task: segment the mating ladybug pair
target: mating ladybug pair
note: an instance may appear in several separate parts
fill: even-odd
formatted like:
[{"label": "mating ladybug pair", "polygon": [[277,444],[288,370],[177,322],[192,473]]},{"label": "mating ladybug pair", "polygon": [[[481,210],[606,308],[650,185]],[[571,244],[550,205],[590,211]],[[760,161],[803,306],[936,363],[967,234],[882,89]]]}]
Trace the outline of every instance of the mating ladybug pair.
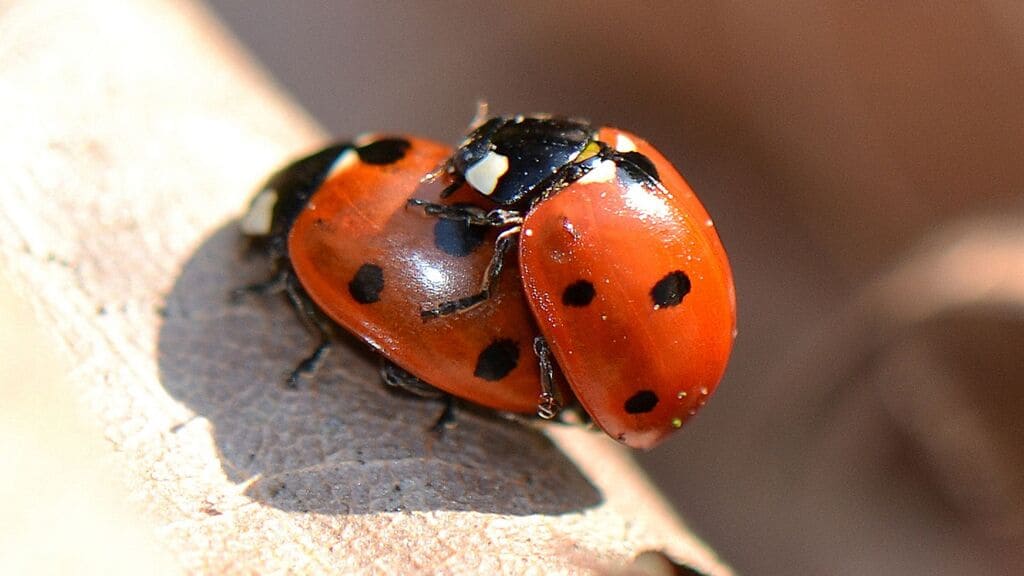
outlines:
[{"label": "mating ladybug pair", "polygon": [[580,120],[545,116],[501,116],[479,122],[456,151],[432,141],[406,136],[364,136],[351,143],[333,145],[280,170],[255,197],[241,223],[244,234],[258,240],[276,273],[268,281],[248,288],[247,292],[284,292],[321,343],[299,366],[290,381],[316,367],[338,325],[357,335],[385,357],[384,380],[422,395],[448,394],[497,410],[553,418],[564,404],[576,400],[603,431],[629,446],[648,449],[679,427],[705,403],[724,373],[735,335],[735,299],[730,267],[710,217],[681,176],[656,149],[630,133]]}]

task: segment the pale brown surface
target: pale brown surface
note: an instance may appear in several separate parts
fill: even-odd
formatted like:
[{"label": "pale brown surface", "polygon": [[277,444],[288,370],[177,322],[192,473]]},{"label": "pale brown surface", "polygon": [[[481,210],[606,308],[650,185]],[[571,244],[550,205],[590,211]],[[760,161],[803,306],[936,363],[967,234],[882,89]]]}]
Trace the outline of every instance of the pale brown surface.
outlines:
[{"label": "pale brown surface", "polygon": [[90,417],[73,404],[73,390],[65,375],[66,364],[58,357],[54,339],[46,337],[29,307],[9,290],[6,277],[0,277],[0,369],[3,375],[0,386],[4,406],[0,420],[0,459],[7,475],[0,485],[0,499],[4,512],[0,520],[0,574],[174,574],[174,564],[134,505],[124,499],[125,486],[117,462]]},{"label": "pale brown surface", "polygon": [[[377,383],[374,362],[342,348],[331,357],[314,386],[285,391],[279,379],[311,343],[286,306],[276,300],[229,307],[226,291],[261,274],[260,263],[242,261],[233,221],[261,177],[288,156],[315,145],[322,134],[268,84],[203,12],[186,3],[131,0],[82,3],[36,0],[3,4],[0,13],[0,179],[5,201],[0,208],[0,267],[13,290],[32,307],[36,323],[54,343],[50,351],[68,367],[64,386],[59,372],[32,377],[41,397],[54,393],[75,408],[52,411],[28,402],[24,430],[47,456],[61,458],[57,445],[82,441],[66,412],[76,411],[85,428],[100,431],[107,447],[91,449],[103,475],[115,476],[131,536],[100,521],[82,523],[82,537],[114,545],[111,552],[93,549],[109,560],[120,546],[160,563],[143,547],[151,544],[181,569],[233,573],[288,571],[582,573],[614,570],[643,549],[662,548],[708,574],[729,573],[683,526],[616,445],[598,435],[561,427],[543,435],[510,423],[460,413],[460,426],[436,441],[423,433],[437,415],[438,405],[387,395]],[[35,485],[19,475],[9,496],[26,516],[37,515]],[[75,499],[102,503],[76,469],[68,466],[63,481]],[[56,528],[27,533],[20,549],[49,551]]]}]

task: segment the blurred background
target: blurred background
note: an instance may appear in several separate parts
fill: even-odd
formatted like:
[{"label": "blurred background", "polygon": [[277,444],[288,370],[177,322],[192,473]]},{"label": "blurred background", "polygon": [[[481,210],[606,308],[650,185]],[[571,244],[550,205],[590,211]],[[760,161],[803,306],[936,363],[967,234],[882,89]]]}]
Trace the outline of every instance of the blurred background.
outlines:
[{"label": "blurred background", "polygon": [[1024,560],[1024,4],[1012,0],[951,3],[709,1],[635,3],[521,2],[487,5],[477,2],[411,3],[209,0],[224,21],[289,92],[338,138],[366,131],[411,132],[456,144],[481,97],[498,113],[546,111],[581,116],[634,131],[660,148],[681,170],[713,214],[736,275],[741,324],[732,364],[713,402],[681,434],[639,459],[695,530],[743,574],[1021,574]]}]

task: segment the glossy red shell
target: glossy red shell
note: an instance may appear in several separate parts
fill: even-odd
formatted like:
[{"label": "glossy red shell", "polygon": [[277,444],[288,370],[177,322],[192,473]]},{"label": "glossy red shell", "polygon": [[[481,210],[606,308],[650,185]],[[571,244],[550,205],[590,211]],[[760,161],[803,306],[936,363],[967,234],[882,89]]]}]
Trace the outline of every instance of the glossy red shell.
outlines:
[{"label": "glossy red shell", "polygon": [[593,173],[541,202],[525,217],[518,255],[526,294],[539,326],[574,393],[595,422],[611,436],[635,448],[650,448],[684,423],[706,402],[724,374],[735,335],[735,300],[732,276],[726,256],[709,216],[679,173],[651,146],[634,135],[604,127],[599,138],[613,146],[633,147],[653,162],[664,187],[645,186],[614,173],[595,171],[615,166],[597,167]]},{"label": "glossy red shell", "polygon": [[[494,296],[480,305],[459,314],[424,322],[420,316],[421,306],[461,297],[477,291],[492,252],[497,230],[487,230],[476,249],[464,256],[454,256],[438,248],[435,242],[435,227],[440,221],[405,205],[410,197],[437,201],[444,182],[420,184],[420,179],[446,159],[453,151],[444,145],[422,139],[406,138],[412,144],[403,158],[385,166],[362,164],[356,157],[340,158],[333,172],[313,196],[292,227],[288,243],[289,259],[306,292],[331,319],[360,337],[404,369],[436,387],[477,404],[501,410],[526,413],[536,412],[539,393],[539,368],[531,347],[537,331],[522,291],[515,253],[508,260]],[[499,379],[477,375],[481,351],[495,343],[503,345],[506,355],[514,345],[517,356],[514,367]],[[363,304],[354,298],[349,286],[363,265],[379,267],[384,283],[376,301]],[[480,197],[466,188],[449,200],[476,202]]]}]

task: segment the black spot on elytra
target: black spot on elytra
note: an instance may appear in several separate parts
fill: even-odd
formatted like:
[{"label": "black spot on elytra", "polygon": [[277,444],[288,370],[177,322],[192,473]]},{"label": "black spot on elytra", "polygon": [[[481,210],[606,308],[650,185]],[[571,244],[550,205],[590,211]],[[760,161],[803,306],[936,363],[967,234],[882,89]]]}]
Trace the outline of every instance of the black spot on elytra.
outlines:
[{"label": "black spot on elytra", "polygon": [[377,165],[385,165],[394,163],[402,159],[412,144],[408,140],[393,138],[386,138],[361,146],[356,149],[361,161],[368,164]]},{"label": "black spot on elytra", "polygon": [[593,284],[586,280],[579,280],[565,287],[562,296],[563,305],[575,307],[584,307],[590,304],[596,294]]},{"label": "black spot on elytra", "polygon": [[474,373],[476,377],[491,381],[496,381],[505,377],[517,366],[519,357],[519,346],[515,341],[508,339],[498,339],[486,347],[479,355]]},{"label": "black spot on elytra", "polygon": [[[487,228],[479,225],[472,225],[465,221],[446,219],[438,219],[434,226],[434,242],[436,247],[447,254],[458,257],[463,257],[468,255],[481,245],[484,239]],[[464,204],[456,204],[455,206],[467,206]]]},{"label": "black spot on elytra", "polygon": [[683,272],[678,270],[669,273],[655,284],[650,292],[655,308],[658,309],[678,305],[682,301],[683,297],[689,293],[691,289],[691,282],[687,275]]},{"label": "black spot on elytra", "polygon": [[351,295],[358,303],[365,304],[370,304],[378,301],[384,286],[384,280],[383,271],[379,266],[367,263],[362,265],[349,283],[348,287]]},{"label": "black spot on elytra", "polygon": [[659,401],[658,397],[652,390],[641,390],[632,396],[625,402],[624,407],[625,411],[630,414],[641,414],[650,412],[655,408]]},{"label": "black spot on elytra", "polygon": [[652,178],[657,181],[660,181],[660,176],[655,166],[647,156],[635,151],[620,153],[620,158],[626,161],[620,164],[634,179],[641,180],[646,176]]}]

